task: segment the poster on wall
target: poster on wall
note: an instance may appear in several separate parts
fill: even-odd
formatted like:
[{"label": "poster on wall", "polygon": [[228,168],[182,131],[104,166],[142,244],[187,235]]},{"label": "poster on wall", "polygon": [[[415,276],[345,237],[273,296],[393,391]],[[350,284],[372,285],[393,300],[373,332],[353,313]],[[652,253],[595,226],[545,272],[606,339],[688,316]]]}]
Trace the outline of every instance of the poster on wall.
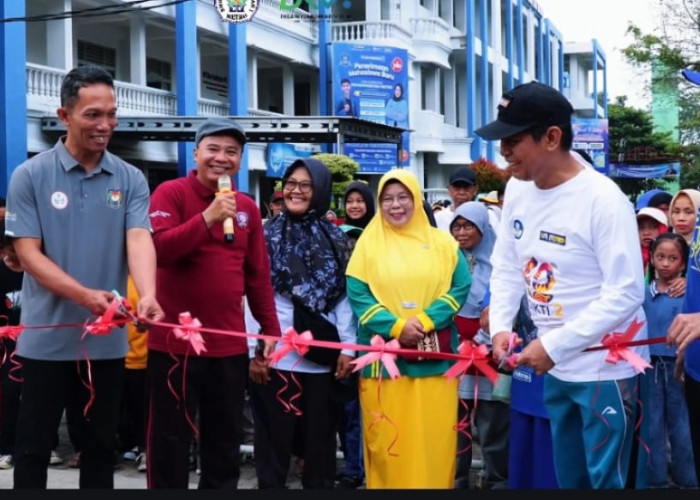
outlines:
[{"label": "poster on wall", "polygon": [[584,151],[590,156],[593,161],[593,165],[596,170],[608,176],[610,170],[609,155],[609,144],[608,119],[594,119],[572,118],[573,140],[572,149],[579,149]]},{"label": "poster on wall", "polygon": [[666,162],[668,163],[650,164],[641,164],[635,165],[616,163],[611,164],[610,173],[610,177],[639,178],[662,178],[671,181],[675,181],[679,178],[681,166],[680,162]]},{"label": "poster on wall", "polygon": [[267,146],[267,177],[272,178],[282,178],[285,171],[296,159],[311,157],[313,154],[322,152],[319,144],[293,143],[269,143]]},{"label": "poster on wall", "polygon": [[[338,42],[334,42],[332,50],[333,70],[332,115],[337,116],[351,116],[409,130],[408,79],[408,55],[406,50],[392,47],[375,46]],[[397,156],[397,145],[388,143],[345,143],[344,153],[360,164],[359,173],[372,174],[381,174],[397,166],[406,168],[409,164],[409,132],[403,132],[401,145]]]}]

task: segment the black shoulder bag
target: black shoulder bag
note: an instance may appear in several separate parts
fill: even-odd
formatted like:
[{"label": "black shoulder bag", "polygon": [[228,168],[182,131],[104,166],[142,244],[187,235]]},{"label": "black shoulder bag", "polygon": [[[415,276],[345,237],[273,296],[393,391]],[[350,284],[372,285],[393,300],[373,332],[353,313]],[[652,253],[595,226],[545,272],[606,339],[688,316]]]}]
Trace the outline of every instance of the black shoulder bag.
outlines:
[{"label": "black shoulder bag", "polygon": [[[338,331],[335,325],[327,320],[319,313],[315,313],[296,299],[293,299],[294,308],[293,319],[293,325],[298,334],[308,330],[312,333],[314,340],[325,341],[339,342],[340,340]],[[340,354],[340,349],[332,349],[324,347],[310,346],[309,350],[304,358],[319,364],[329,366],[335,366]]]}]

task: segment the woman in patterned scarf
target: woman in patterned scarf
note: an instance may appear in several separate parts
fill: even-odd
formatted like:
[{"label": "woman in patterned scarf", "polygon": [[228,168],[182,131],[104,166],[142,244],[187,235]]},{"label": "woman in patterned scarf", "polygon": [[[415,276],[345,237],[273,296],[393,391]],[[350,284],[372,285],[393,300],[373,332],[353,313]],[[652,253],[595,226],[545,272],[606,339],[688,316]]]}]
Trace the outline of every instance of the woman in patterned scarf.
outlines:
[{"label": "woman in patterned scarf", "polygon": [[[305,306],[309,310],[322,316],[337,327],[341,342],[356,343],[356,321],[346,296],[344,275],[350,253],[348,239],[341,229],[325,218],[331,195],[331,175],[326,166],[316,159],[296,160],[286,171],[283,177],[284,209],[265,230],[278,318],[284,335],[289,327],[293,326],[295,303]],[[334,484],[336,458],[335,424],[331,392],[334,379],[348,378],[352,368],[349,363],[356,354],[351,350],[342,350],[335,366],[322,365],[301,357],[294,351],[282,358],[270,372],[270,380],[266,386],[253,385],[260,398],[264,418],[256,418],[255,447],[256,469],[260,488],[284,488],[289,470],[295,427],[299,425],[301,430],[304,464],[302,482],[303,488],[332,488]],[[278,342],[277,349],[284,347],[284,342]]]}]

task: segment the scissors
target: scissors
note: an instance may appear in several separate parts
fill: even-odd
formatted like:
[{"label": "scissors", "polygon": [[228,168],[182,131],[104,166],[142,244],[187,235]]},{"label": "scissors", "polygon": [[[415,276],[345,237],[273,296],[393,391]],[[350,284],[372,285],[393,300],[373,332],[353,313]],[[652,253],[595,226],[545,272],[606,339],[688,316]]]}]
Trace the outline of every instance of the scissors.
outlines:
[{"label": "scissors", "polygon": [[515,341],[517,334],[512,332],[509,337],[507,351],[501,356],[499,364],[497,368],[500,370],[505,368],[506,366],[510,364],[510,359],[513,354],[514,349],[515,345]]},{"label": "scissors", "polygon": [[128,317],[136,328],[138,332],[143,333],[147,331],[148,325],[140,321],[137,316],[133,314],[132,309],[128,301],[120,295],[118,291],[112,289],[112,292],[115,296],[119,303],[118,311]]}]

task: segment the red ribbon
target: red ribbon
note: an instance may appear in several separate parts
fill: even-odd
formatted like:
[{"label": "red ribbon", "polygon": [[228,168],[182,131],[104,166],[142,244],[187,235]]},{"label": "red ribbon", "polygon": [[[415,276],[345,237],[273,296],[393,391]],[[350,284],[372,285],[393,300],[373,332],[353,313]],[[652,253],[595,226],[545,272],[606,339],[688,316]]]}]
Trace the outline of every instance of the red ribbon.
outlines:
[{"label": "red ribbon", "polygon": [[8,338],[12,340],[16,341],[19,335],[21,334],[25,327],[22,325],[13,326],[7,325],[0,328],[0,338]]},{"label": "red ribbon", "polygon": [[637,372],[644,373],[645,368],[651,368],[651,365],[629,348],[628,344],[636,335],[644,324],[644,322],[639,322],[635,319],[629,326],[624,333],[615,332],[606,334],[601,341],[602,346],[610,350],[606,356],[605,361],[609,363],[616,364],[623,360],[627,361]]},{"label": "red ribbon", "polygon": [[490,365],[490,354],[487,345],[483,344],[477,345],[470,341],[464,341],[458,346],[458,351],[462,358],[445,372],[444,376],[451,380],[458,376],[462,376],[472,366],[485,375],[494,385],[497,383],[499,376],[498,372]]},{"label": "red ribbon", "polygon": [[313,341],[313,336],[310,331],[307,330],[300,334],[292,327],[289,327],[283,334],[282,338],[278,341],[283,345],[276,349],[270,356],[270,366],[274,365],[291,352],[296,351],[298,355],[303,357],[309,350],[310,342]]},{"label": "red ribbon", "polygon": [[369,364],[374,362],[379,361],[383,364],[392,380],[400,377],[400,372],[395,362],[397,355],[393,353],[387,352],[384,349],[400,349],[400,344],[395,338],[386,343],[381,335],[374,335],[370,341],[370,345],[381,350],[380,351],[370,352],[351,361],[350,364],[354,365],[353,373],[360,370]]},{"label": "red ribbon", "polygon": [[174,327],[173,332],[176,338],[188,342],[198,356],[203,352],[206,352],[204,341],[199,329],[202,325],[200,321],[196,318],[193,318],[189,312],[183,312],[178,315],[178,322],[186,328]]},{"label": "red ribbon", "polygon": [[115,297],[106,310],[103,315],[99,316],[93,323],[86,324],[83,336],[87,333],[98,335],[106,335],[111,333],[112,329],[121,325],[114,321],[113,318],[117,310],[125,299]]}]

